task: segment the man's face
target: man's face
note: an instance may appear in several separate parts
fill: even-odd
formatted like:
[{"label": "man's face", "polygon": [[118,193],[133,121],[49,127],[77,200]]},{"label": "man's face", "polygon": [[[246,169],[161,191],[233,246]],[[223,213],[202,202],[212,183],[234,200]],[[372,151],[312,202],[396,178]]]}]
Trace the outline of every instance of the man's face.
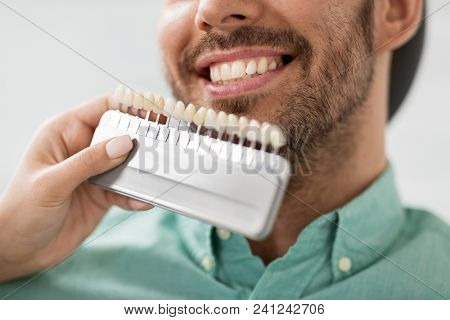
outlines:
[{"label": "man's face", "polygon": [[370,55],[373,40],[372,23],[373,0],[165,0],[165,7],[160,24],[159,37],[168,77],[175,96],[182,100],[263,121],[279,124],[286,131],[290,150],[298,152],[300,141],[308,135],[306,152],[313,150],[322,144],[338,122],[343,122],[363,104],[368,95],[373,71],[373,59]]}]

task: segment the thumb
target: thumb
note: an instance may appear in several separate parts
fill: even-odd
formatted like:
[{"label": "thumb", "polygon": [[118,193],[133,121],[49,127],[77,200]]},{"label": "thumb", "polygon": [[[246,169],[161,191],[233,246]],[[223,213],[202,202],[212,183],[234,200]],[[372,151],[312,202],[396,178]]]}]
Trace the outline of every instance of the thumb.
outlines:
[{"label": "thumb", "polygon": [[129,153],[133,148],[133,143],[129,135],[123,135],[97,144],[84,149],[58,164],[55,174],[57,184],[67,191],[71,192],[87,179],[94,176],[105,172],[116,167],[125,161]]}]

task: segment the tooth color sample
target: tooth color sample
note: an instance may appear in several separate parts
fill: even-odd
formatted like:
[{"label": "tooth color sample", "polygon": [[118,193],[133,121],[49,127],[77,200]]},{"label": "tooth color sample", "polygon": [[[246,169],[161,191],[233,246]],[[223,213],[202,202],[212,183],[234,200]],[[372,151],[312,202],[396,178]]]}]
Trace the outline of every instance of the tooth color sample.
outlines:
[{"label": "tooth color sample", "polygon": [[270,138],[271,144],[275,149],[279,149],[280,148],[286,144],[286,140],[282,131],[278,126],[272,126],[271,129]]},{"label": "tooth color sample", "polygon": [[161,113],[162,113],[164,109],[165,103],[164,97],[160,96],[156,96],[154,105],[155,103],[156,112]]},{"label": "tooth color sample", "polygon": [[198,126],[200,126],[204,124],[205,119],[207,111],[207,109],[203,107],[201,107],[195,114],[193,117],[193,122]]},{"label": "tooth color sample", "polygon": [[132,90],[128,88],[125,93],[124,98],[124,104],[127,106],[133,106],[134,94]]},{"label": "tooth color sample", "polygon": [[246,138],[250,141],[255,142],[260,140],[260,123],[256,120],[251,120],[249,124],[248,129],[246,136]]},{"label": "tooth color sample", "polygon": [[166,113],[166,115],[171,116],[173,115],[175,109],[176,101],[172,98],[167,98],[165,104],[164,109],[164,113]]},{"label": "tooth color sample", "polygon": [[247,131],[248,125],[249,127],[249,122],[247,118],[243,116],[239,118],[239,128],[238,135],[241,139],[245,138],[245,135]]},{"label": "tooth color sample", "polygon": [[226,113],[222,111],[220,111],[217,116],[216,125],[216,130],[220,132],[224,131],[226,129],[228,117]]},{"label": "tooth color sample", "polygon": [[144,96],[142,92],[137,92],[134,96],[134,100],[133,104],[135,108],[140,109],[143,107],[144,103]]},{"label": "tooth color sample", "polygon": [[268,145],[270,142],[270,138],[271,126],[269,123],[265,122],[261,125],[261,137],[260,141],[263,146]]},{"label": "tooth color sample", "polygon": [[237,116],[233,114],[229,114],[228,116],[227,123],[227,133],[231,135],[232,136],[239,133],[239,120]]},{"label": "tooth color sample", "polygon": [[189,123],[193,121],[193,118],[196,112],[196,109],[194,105],[193,104],[189,104],[186,108],[184,113],[183,120],[188,123]]},{"label": "tooth color sample", "polygon": [[185,105],[182,101],[178,101],[176,104],[173,114],[173,116],[179,120],[183,120],[185,109]]},{"label": "tooth color sample", "polygon": [[154,108],[154,100],[155,102],[154,95],[150,92],[149,92],[145,94],[144,99],[144,109],[150,111]]},{"label": "tooth color sample", "polygon": [[217,115],[215,111],[211,109],[208,109],[206,113],[204,124],[205,126],[206,127],[210,129],[215,129],[216,127],[216,121]]},{"label": "tooth color sample", "polygon": [[125,92],[125,87],[123,85],[119,85],[116,89],[114,93],[114,103],[116,104],[123,103],[123,99],[126,91]]}]

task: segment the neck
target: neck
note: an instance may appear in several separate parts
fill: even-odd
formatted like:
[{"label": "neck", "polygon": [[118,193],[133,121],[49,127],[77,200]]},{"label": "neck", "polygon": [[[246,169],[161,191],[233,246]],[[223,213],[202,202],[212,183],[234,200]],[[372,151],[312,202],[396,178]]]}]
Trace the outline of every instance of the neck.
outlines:
[{"label": "neck", "polygon": [[[320,216],[343,206],[367,188],[384,170],[386,166],[386,160],[384,140],[384,128],[386,123],[388,84],[388,67],[385,72],[376,73],[371,92],[365,104],[344,123],[340,123],[327,140],[326,146],[318,151],[312,159],[320,160],[310,161],[311,173],[308,177],[298,174],[292,177],[272,233],[265,241],[249,241],[253,254],[257,255],[267,264],[277,258],[283,256],[296,241],[302,230],[314,220]],[[383,63],[388,65],[389,56],[380,59],[379,64]]]}]

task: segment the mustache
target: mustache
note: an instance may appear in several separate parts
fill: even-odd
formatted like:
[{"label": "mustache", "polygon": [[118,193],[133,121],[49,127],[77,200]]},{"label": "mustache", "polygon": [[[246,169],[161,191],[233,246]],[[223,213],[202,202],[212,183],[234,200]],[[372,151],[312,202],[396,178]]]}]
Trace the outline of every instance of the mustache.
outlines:
[{"label": "mustache", "polygon": [[311,44],[305,37],[290,29],[274,29],[258,26],[243,26],[227,34],[214,32],[203,35],[195,46],[184,54],[179,64],[180,70],[185,70],[185,72],[191,72],[195,70],[195,63],[201,55],[208,51],[219,50],[228,50],[236,47],[249,46],[265,46],[283,50],[288,50],[297,56],[301,55],[304,69],[309,70],[313,54],[313,48]]}]

